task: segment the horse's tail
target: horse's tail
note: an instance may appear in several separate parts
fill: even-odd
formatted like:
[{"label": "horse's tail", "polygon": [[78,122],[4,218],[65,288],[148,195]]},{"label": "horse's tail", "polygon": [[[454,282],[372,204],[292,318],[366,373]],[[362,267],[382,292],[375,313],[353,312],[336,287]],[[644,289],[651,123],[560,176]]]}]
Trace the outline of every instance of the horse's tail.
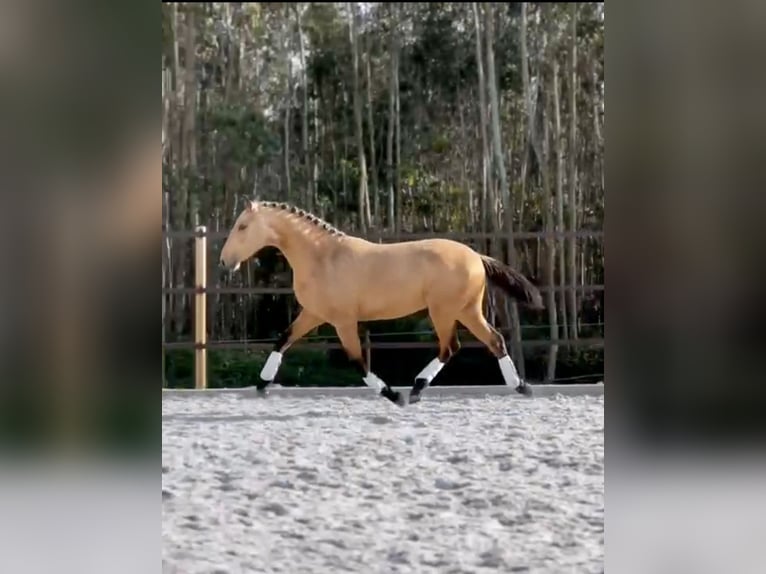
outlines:
[{"label": "horse's tail", "polygon": [[495,286],[503,290],[506,294],[533,309],[543,309],[544,307],[541,294],[537,287],[528,279],[518,271],[507,265],[489,256],[481,255],[482,262],[485,269],[487,280]]}]

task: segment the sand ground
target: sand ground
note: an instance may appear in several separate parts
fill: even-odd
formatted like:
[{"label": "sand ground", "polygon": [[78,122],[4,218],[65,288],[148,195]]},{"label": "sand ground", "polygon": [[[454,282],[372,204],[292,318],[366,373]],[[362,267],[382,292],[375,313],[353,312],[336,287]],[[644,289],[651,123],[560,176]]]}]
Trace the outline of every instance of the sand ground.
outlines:
[{"label": "sand ground", "polygon": [[529,399],[520,396],[440,399],[426,396],[423,402],[401,409],[382,400],[335,396],[316,399],[275,396],[263,401],[245,395],[221,394],[198,398],[163,396],[162,498],[163,572],[188,574],[220,572],[298,573],[495,573],[500,572],[603,573],[604,534],[603,429],[603,396],[560,396]]}]

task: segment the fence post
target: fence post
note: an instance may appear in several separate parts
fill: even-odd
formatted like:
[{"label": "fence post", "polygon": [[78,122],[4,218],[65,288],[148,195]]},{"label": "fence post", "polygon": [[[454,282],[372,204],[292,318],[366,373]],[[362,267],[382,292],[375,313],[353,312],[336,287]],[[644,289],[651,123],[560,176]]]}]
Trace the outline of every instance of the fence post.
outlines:
[{"label": "fence post", "polygon": [[195,237],[195,285],[198,291],[195,295],[195,388],[199,390],[207,389],[207,358],[205,345],[207,341],[206,326],[206,293],[202,290],[206,288],[207,265],[206,261],[207,247],[206,226],[198,226],[195,231],[201,235]]}]

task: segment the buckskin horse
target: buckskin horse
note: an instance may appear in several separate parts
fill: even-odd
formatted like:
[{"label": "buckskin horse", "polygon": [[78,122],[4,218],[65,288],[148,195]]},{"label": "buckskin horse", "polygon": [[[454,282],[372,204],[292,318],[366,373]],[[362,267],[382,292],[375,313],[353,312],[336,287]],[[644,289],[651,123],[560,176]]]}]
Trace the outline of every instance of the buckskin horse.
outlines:
[{"label": "buckskin horse", "polygon": [[483,314],[483,300],[488,284],[492,284],[523,304],[536,309],[544,308],[539,290],[518,271],[459,242],[439,238],[379,244],[346,234],[304,210],[284,203],[247,200],[247,204],[234,223],[220,254],[220,266],[230,272],[238,271],[241,263],[265,247],[274,246],[282,252],[292,269],[294,294],[302,309],[297,317],[278,339],[262,370],[257,392],[264,394],[278,372],[284,353],[298,340],[326,322],[333,326],[346,353],[359,370],[364,383],[397,405],[405,405],[403,397],[371,371],[364,358],[358,332],[359,322],[401,318],[427,309],[439,343],[439,353],[416,377],[407,402],[415,403],[460,346],[457,335],[458,321],[487,347],[497,360],[506,385],[514,385],[517,392],[526,395],[532,394],[529,385],[520,379],[501,334],[488,323]]}]

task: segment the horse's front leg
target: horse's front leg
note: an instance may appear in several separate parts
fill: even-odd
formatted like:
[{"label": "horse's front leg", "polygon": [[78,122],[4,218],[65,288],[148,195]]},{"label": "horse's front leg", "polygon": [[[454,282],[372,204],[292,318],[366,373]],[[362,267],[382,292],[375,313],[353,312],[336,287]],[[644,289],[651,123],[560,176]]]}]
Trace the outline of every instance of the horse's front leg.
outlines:
[{"label": "horse's front leg", "polygon": [[280,336],[268,358],[260,374],[261,380],[257,386],[258,392],[265,394],[266,387],[272,383],[278,371],[282,361],[283,355],[291,345],[325,322],[304,309],[287,329]]},{"label": "horse's front leg", "polygon": [[362,354],[361,342],[358,335],[358,327],[356,322],[345,323],[334,325],[342,345],[348,356],[354,364],[362,377],[365,384],[373,389],[383,397],[400,406],[404,405],[401,393],[395,391],[370,370]]}]

